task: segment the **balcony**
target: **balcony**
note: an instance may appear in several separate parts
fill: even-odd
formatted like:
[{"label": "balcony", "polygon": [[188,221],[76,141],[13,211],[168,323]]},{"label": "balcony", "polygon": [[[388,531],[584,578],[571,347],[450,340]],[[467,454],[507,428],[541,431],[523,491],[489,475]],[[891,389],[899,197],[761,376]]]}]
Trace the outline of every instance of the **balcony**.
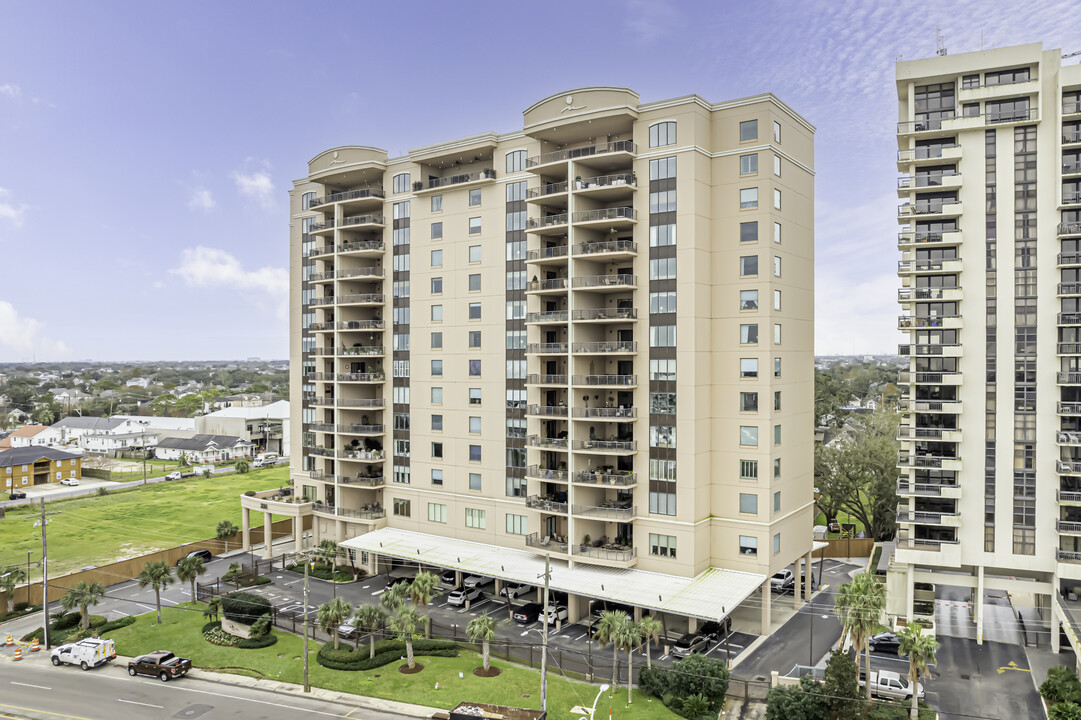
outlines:
[{"label": "balcony", "polygon": [[586,322],[620,322],[637,319],[637,308],[616,307],[614,308],[590,308],[578,310],[574,310],[571,314],[571,319],[575,321]]},{"label": "balcony", "polygon": [[[614,156],[623,155],[623,162],[633,158],[637,151],[635,143],[628,141],[616,141],[601,144],[580,146],[558,150],[527,158],[526,167],[530,170],[536,170],[555,163],[564,162],[573,159],[583,159],[606,155]],[[621,158],[612,158],[617,161]]]},{"label": "balcony", "polygon": [[596,407],[592,408],[584,407],[574,407],[572,413],[573,417],[577,419],[584,419],[621,422],[629,421],[637,418],[637,408],[633,407]]},{"label": "balcony", "polygon": [[329,244],[324,244],[305,249],[303,253],[304,257],[309,258],[333,254],[335,250],[333,243]]},{"label": "balcony", "polygon": [[[1059,253],[1057,257],[1057,265],[1060,267],[1067,267],[1081,265],[1081,253]],[[1064,234],[1060,232],[1059,235]],[[1059,226],[1061,229],[1062,225]]]},{"label": "balcony", "polygon": [[1081,372],[1076,371],[1072,372],[1061,372],[1057,373],[1057,384],[1062,385],[1077,385],[1081,384]]},{"label": "balcony", "polygon": [[532,533],[526,536],[525,541],[526,546],[538,549],[546,553],[565,555],[569,555],[569,547],[565,539],[561,539],[557,536],[546,535],[542,537],[537,533]]},{"label": "balcony", "polygon": [[337,271],[336,276],[339,279],[381,280],[386,276],[382,267],[365,267],[359,268],[344,269]]},{"label": "balcony", "polygon": [[363,408],[370,409],[384,409],[385,403],[383,398],[338,398],[336,406],[340,408],[349,409]]},{"label": "balcony", "polygon": [[385,354],[384,346],[378,345],[369,346],[357,345],[352,347],[341,347],[336,350],[336,355],[343,357],[351,357],[362,356],[366,357],[381,356]]},{"label": "balcony", "polygon": [[902,315],[898,317],[898,329],[902,331],[931,328],[958,329],[963,327],[962,316],[958,315],[922,316],[912,316]]},{"label": "balcony", "polygon": [[959,429],[924,427],[913,427],[902,425],[898,427],[897,439],[902,441],[931,440],[949,442],[960,442],[962,439],[962,431]]},{"label": "balcony", "polygon": [[532,280],[526,284],[526,294],[560,293],[561,294],[566,292],[567,288],[567,282],[566,278],[558,277],[560,278],[551,278],[543,280]]},{"label": "balcony", "polygon": [[596,292],[620,292],[637,288],[637,276],[629,274],[607,274],[609,275],[576,276],[571,279],[571,287],[577,290]]},{"label": "balcony", "polygon": [[[977,115],[968,115],[943,118],[898,122],[897,129],[897,135],[933,135],[937,133],[947,133],[993,125],[1005,125],[1014,123],[1035,122],[1040,120],[1039,109],[1033,108],[991,112]],[[1024,89],[1016,89],[1012,92],[1023,93]]]},{"label": "balcony", "polygon": [[419,194],[425,194],[458,185],[474,185],[496,180],[496,172],[490,168],[486,168],[477,171],[452,175],[439,178],[430,178],[426,181],[417,181],[413,183],[413,192]]},{"label": "balcony", "polygon": [[309,455],[314,456],[332,458],[336,457],[336,453],[334,448],[307,447],[306,449]]},{"label": "balcony", "polygon": [[548,513],[559,514],[566,514],[568,511],[568,503],[564,502],[558,502],[535,495],[527,496],[525,503],[526,507]]},{"label": "balcony", "polygon": [[1081,461],[1057,460],[1056,463],[1056,473],[1062,475],[1072,475],[1081,474]]},{"label": "balcony", "polygon": [[637,187],[637,179],[634,173],[619,173],[614,174],[580,178],[575,180],[574,187],[576,194],[587,195],[602,201],[607,201],[631,195]]},{"label": "balcony", "polygon": [[572,351],[576,354],[633,354],[637,352],[637,342],[631,341],[608,341],[606,342],[577,342],[572,344]]},{"label": "balcony", "polygon": [[961,492],[960,486],[935,483],[918,483],[901,477],[897,482],[897,495],[907,497],[941,497],[959,499]]},{"label": "balcony", "polygon": [[637,387],[637,375],[573,375],[571,379],[571,384],[575,386],[588,387],[610,387],[614,386],[623,387]]},{"label": "balcony", "polygon": [[1007,81],[991,83],[983,82],[979,84],[966,86],[962,83],[959,87],[958,102],[971,102],[979,100],[995,99],[1022,95],[1039,92],[1039,80],[1035,77],[1024,76]]},{"label": "balcony", "polygon": [[1056,560],[1060,562],[1077,563],[1081,563],[1081,552],[1075,551],[1069,551],[1056,548]]},{"label": "balcony", "polygon": [[1075,222],[1071,223],[1060,223],[1057,227],[1057,235],[1068,235],[1081,234],[1081,223]]},{"label": "balcony", "polygon": [[1063,101],[1062,115],[1068,115],[1077,114],[1081,113],[1081,101]]},{"label": "balcony", "polygon": [[568,322],[568,315],[567,311],[548,311],[544,312],[533,312],[527,313],[525,320],[526,324],[541,324],[564,323]]},{"label": "balcony", "polygon": [[962,373],[954,371],[946,372],[928,372],[918,371],[916,372],[904,371],[899,374],[898,382],[901,384],[922,384],[945,385],[960,385],[962,381]]},{"label": "balcony", "polygon": [[568,408],[565,406],[558,406],[536,405],[527,405],[526,412],[526,416],[549,417],[560,417],[564,418],[568,416]]},{"label": "balcony", "polygon": [[338,382],[357,383],[377,383],[385,381],[385,372],[370,372],[368,373],[339,373],[336,378]]},{"label": "balcony", "polygon": [[930,202],[903,203],[898,206],[898,215],[902,220],[927,218],[931,219],[949,217],[957,217],[963,214],[963,204],[958,201],[954,202],[928,203]]},{"label": "balcony", "polygon": [[955,344],[903,344],[898,346],[898,353],[901,356],[920,357],[932,356],[949,357],[960,357],[962,354],[962,348],[961,344],[953,343]]},{"label": "balcony", "polygon": [[933,413],[939,412],[943,413],[956,414],[960,413],[962,409],[962,405],[961,401],[955,400],[915,400],[906,398],[899,401],[899,410],[903,412],[910,412]]},{"label": "balcony", "polygon": [[[1081,354],[1081,343],[1057,343],[1056,350],[1058,355],[1077,355]],[[1059,324],[1067,325],[1071,323],[1064,323],[1060,322]]]},{"label": "balcony", "polygon": [[560,355],[568,353],[569,343],[528,343],[526,350],[526,354],[537,354]]},{"label": "balcony", "polygon": [[362,330],[383,330],[385,327],[384,321],[377,319],[369,319],[371,320],[349,321],[343,321],[335,324],[335,328],[339,330],[349,331]]},{"label": "balcony", "polygon": [[1056,520],[1056,529],[1060,534],[1081,535],[1081,522],[1061,520]]},{"label": "balcony", "polygon": [[568,246],[547,247],[533,250],[528,250],[526,254],[526,263],[530,262],[539,263],[553,260],[560,261],[565,261],[568,255]]},{"label": "balcony", "polygon": [[946,259],[942,260],[906,260],[898,261],[898,275],[904,275],[930,273],[956,273],[962,271],[962,261],[959,259]]},{"label": "balcony", "polygon": [[547,437],[538,435],[529,435],[526,440],[527,447],[546,450],[565,451],[568,449],[568,440],[565,438]]},{"label": "balcony", "polygon": [[1057,414],[1067,416],[1076,416],[1081,415],[1081,403],[1077,402],[1059,402],[1057,405]]},{"label": "balcony", "polygon": [[1057,296],[1066,296],[1081,295],[1081,283],[1059,283],[1057,286]]},{"label": "balcony", "polygon": [[1062,189],[1061,205],[1072,205],[1081,204],[1081,190],[1076,190],[1065,188]]},{"label": "balcony", "polygon": [[380,229],[385,226],[385,219],[383,215],[379,214],[367,214],[363,215],[344,217],[339,227],[344,230],[355,230]]},{"label": "balcony", "polygon": [[962,232],[958,230],[940,232],[907,230],[898,233],[898,249],[903,250],[918,247],[924,247],[942,245],[952,245],[961,244],[963,237]]},{"label": "balcony", "polygon": [[360,240],[341,243],[338,247],[338,253],[341,255],[347,255],[360,257],[380,254],[384,251],[385,247],[383,240]]},{"label": "balcony", "polygon": [[564,483],[568,483],[568,471],[543,468],[536,465],[532,465],[527,467],[525,474],[527,478],[535,479],[543,481]]},{"label": "balcony", "polygon": [[355,509],[339,507],[332,505],[321,503],[316,503],[312,506],[314,512],[340,517],[345,517],[362,520],[375,520],[384,518],[386,513],[384,509]]},{"label": "balcony", "polygon": [[598,485],[614,487],[632,487],[637,485],[637,477],[636,473],[629,471],[617,471],[605,473],[604,472],[584,471],[575,474],[573,482],[577,485],[589,485],[594,486]]},{"label": "balcony", "polygon": [[383,305],[385,302],[385,296],[381,293],[362,293],[358,294],[346,294],[335,297],[335,301],[338,306],[364,306]]},{"label": "balcony", "polygon": [[[960,567],[960,546],[958,540],[900,537],[897,541],[898,550],[906,551],[906,556],[897,558],[901,562],[914,562],[941,566]],[[907,556],[908,552],[912,552],[915,556]]]},{"label": "balcony", "polygon": [[915,301],[932,300],[959,301],[963,299],[963,293],[962,289],[958,287],[952,288],[902,288],[898,290],[898,303],[907,303]]},{"label": "balcony", "polygon": [[1081,504],[1081,491],[1058,490],[1056,499],[1061,504]]},{"label": "balcony", "polygon": [[563,181],[561,182],[543,184],[538,187],[528,188],[526,194],[526,198],[527,202],[532,202],[565,194],[568,192],[568,182]]},{"label": "balcony", "polygon": [[629,258],[637,255],[637,244],[630,240],[613,240],[609,241],[582,243],[574,246],[574,256],[579,257],[599,256],[607,258]]},{"label": "balcony", "polygon": [[526,385],[566,385],[568,377],[566,374],[528,374],[526,380]]},{"label": "balcony", "polygon": [[636,506],[630,506],[616,507],[614,503],[611,505],[593,506],[587,505],[571,505],[571,514],[577,516],[615,521],[624,521],[632,519],[636,516],[637,512]]},{"label": "balcony", "polygon": [[576,226],[589,227],[601,225],[617,230],[625,230],[637,223],[636,212],[632,207],[615,207],[613,208],[604,208],[573,212],[571,220]]},{"label": "balcony", "polygon": [[605,564],[611,564],[621,567],[629,567],[635,563],[637,552],[636,547],[621,547],[617,545],[608,545],[599,547],[582,545],[572,546],[572,555],[576,558],[587,558],[581,562],[601,561]]},{"label": "balcony", "polygon": [[1070,162],[1062,162],[1062,175],[1070,175],[1081,174],[1081,161],[1074,161]]},{"label": "balcony", "polygon": [[360,189],[330,194],[322,197],[312,199],[309,203],[309,208],[314,209],[320,206],[332,203],[347,201],[374,200],[382,201],[385,197],[385,192],[381,189]]},{"label": "balcony", "polygon": [[385,434],[385,426],[381,424],[338,424],[335,429],[338,433],[354,435],[366,435],[371,436]]},{"label": "balcony", "polygon": [[548,215],[541,217],[531,217],[527,219],[526,231],[542,235],[561,235],[566,233],[569,219],[569,213],[564,212],[562,213]]},{"label": "balcony", "polygon": [[385,452],[378,450],[344,449],[340,455],[340,459],[357,462],[368,463],[382,463],[385,459]]},{"label": "balcony", "polygon": [[953,527],[959,527],[959,521],[960,513],[956,512],[951,513],[939,512],[913,511],[897,511],[896,518],[898,523],[907,523]]},{"label": "balcony", "polygon": [[357,475],[353,476],[343,475],[337,478],[339,484],[352,485],[362,487],[377,488],[386,486],[385,476],[381,475]]},{"label": "balcony", "polygon": [[605,454],[620,455],[631,454],[637,451],[637,445],[636,441],[603,440],[579,440],[574,442],[574,450],[595,454]]},{"label": "balcony", "polygon": [[941,173],[905,175],[898,178],[897,183],[898,193],[904,193],[923,190],[932,190],[955,189],[960,188],[962,180],[959,171]]},{"label": "balcony", "polygon": [[960,145],[955,144],[936,147],[918,147],[905,149],[898,151],[897,158],[898,164],[907,164],[911,163],[922,164],[938,164],[943,161],[960,160],[962,155]]},{"label": "balcony", "polygon": [[1070,144],[1081,143],[1081,127],[1072,127],[1064,128],[1061,136],[1063,145]]},{"label": "balcony", "polygon": [[962,463],[960,458],[928,455],[918,455],[912,454],[906,451],[902,451],[898,453],[897,465],[901,467],[916,468],[926,468],[959,471],[961,470]]}]

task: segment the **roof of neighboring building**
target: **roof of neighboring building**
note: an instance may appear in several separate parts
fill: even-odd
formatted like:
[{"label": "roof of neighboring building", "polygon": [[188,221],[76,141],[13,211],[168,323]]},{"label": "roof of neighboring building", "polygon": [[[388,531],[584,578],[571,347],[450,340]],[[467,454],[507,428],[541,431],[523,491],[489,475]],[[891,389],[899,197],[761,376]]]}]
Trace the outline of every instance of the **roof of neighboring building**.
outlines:
[{"label": "roof of neighboring building", "polygon": [[69,416],[53,424],[52,427],[61,428],[93,430],[97,431],[110,430],[126,422],[124,417],[112,417],[108,418],[84,416]]},{"label": "roof of neighboring building", "polygon": [[159,430],[174,430],[195,431],[195,418],[184,418],[157,416],[115,415],[114,418],[123,418],[147,427],[148,429]]},{"label": "roof of neighboring building", "polygon": [[11,447],[11,438],[16,437],[33,437],[39,434],[48,428],[48,426],[40,425],[26,425],[14,430],[0,441],[0,449]]},{"label": "roof of neighboring building", "polygon": [[5,467],[24,464],[30,464],[40,459],[59,460],[78,459],[82,456],[75,454],[44,446],[31,446],[33,447],[17,448],[0,451],[0,467]]},{"label": "roof of neighboring building", "polygon": [[173,449],[189,451],[204,451],[212,447],[223,448],[228,448],[243,444],[249,445],[253,444],[236,436],[205,434],[201,434],[186,438],[165,437],[158,442],[157,449]]},{"label": "roof of neighboring building", "polygon": [[281,400],[266,405],[258,406],[235,406],[209,413],[203,417],[233,417],[249,419],[265,418],[284,419],[288,418],[290,410],[289,401]]}]

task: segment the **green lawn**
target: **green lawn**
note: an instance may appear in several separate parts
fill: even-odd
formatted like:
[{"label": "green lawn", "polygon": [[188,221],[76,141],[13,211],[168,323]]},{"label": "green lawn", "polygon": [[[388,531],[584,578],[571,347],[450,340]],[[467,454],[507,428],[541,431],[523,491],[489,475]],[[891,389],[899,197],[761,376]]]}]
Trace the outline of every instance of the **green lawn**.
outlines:
[{"label": "green lawn", "polygon": [[[842,523],[853,523],[856,527],[856,534],[865,531],[865,526],[857,517],[842,510],[837,512],[837,520]],[[813,524],[820,525],[827,525],[827,520],[824,513],[819,512]],[[834,539],[839,537],[839,533],[835,533],[829,532],[827,538]]]},{"label": "green lawn", "polygon": [[[263,490],[282,486],[288,481],[288,465],[248,473],[156,483],[102,497],[96,495],[47,503],[47,511],[52,513],[48,529],[50,576],[56,576],[89,565],[99,565],[214,536],[217,522],[230,519],[239,529],[241,522],[239,495],[248,490]],[[0,565],[26,563],[27,551],[33,551],[32,560],[40,560],[41,546],[40,530],[33,528],[30,509],[10,509],[0,523]],[[262,513],[253,513],[252,522],[262,526]],[[239,548],[239,534],[235,539]]]},{"label": "green lawn", "polygon": [[[514,705],[532,708],[540,708],[539,672],[504,661],[494,660],[492,664],[504,670],[497,678],[477,678],[471,671],[482,664],[479,655],[463,651],[458,658],[426,657],[418,656],[417,661],[426,668],[413,676],[397,672],[397,662],[368,672],[335,671],[319,666],[314,657],[319,645],[310,641],[310,682],[316,687],[448,709],[463,701]],[[139,616],[134,625],[108,633],[116,642],[118,654],[135,655],[151,649],[166,649],[192,660],[196,667],[236,673],[299,684],[303,682],[302,638],[274,630],[280,638],[275,645],[259,650],[244,650],[211,645],[202,638],[201,627],[206,621],[190,603],[163,609],[163,626],[154,625],[154,613]],[[549,675],[549,715],[554,718],[571,718],[570,709],[576,705],[592,706],[598,687],[560,677],[555,668]],[[635,690],[633,706],[626,708],[626,688],[621,688],[610,701],[605,696],[598,705],[598,713],[607,713],[608,705],[621,718],[632,720],[674,720],[678,717],[657,701]]]}]

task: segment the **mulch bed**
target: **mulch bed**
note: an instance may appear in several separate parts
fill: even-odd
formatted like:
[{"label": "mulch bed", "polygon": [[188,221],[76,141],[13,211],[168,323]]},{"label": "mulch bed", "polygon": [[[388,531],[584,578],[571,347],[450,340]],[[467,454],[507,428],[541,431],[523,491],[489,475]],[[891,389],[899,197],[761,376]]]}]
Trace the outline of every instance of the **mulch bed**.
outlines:
[{"label": "mulch bed", "polygon": [[403,665],[398,668],[399,672],[403,674],[414,674],[424,670],[424,665],[415,662],[414,668],[410,668],[407,663]]},{"label": "mulch bed", "polygon": [[483,666],[474,669],[473,674],[478,677],[495,677],[501,674],[501,670],[498,668],[491,665],[487,671],[484,670]]}]

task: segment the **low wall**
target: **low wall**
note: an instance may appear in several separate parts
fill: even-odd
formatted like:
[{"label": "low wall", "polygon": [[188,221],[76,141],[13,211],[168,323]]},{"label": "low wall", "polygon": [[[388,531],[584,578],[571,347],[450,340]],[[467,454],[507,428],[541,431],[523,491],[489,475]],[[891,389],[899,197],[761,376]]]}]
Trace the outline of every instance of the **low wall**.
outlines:
[{"label": "low wall", "polygon": [[814,552],[814,557],[838,558],[849,557],[868,557],[872,554],[875,541],[871,538],[856,538],[854,539],[834,539],[826,540],[828,546],[822,550]]}]

